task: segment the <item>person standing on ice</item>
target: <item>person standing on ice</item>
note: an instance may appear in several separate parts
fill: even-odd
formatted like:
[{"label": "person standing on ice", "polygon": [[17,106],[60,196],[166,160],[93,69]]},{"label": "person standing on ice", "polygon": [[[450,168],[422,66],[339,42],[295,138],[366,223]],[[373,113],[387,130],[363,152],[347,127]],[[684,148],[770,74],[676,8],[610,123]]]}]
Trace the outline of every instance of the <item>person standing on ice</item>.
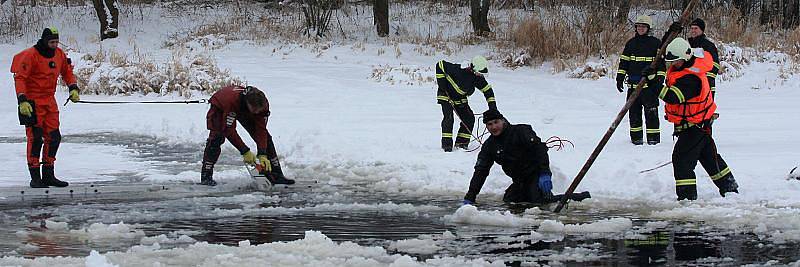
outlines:
[{"label": "person standing on ice", "polygon": [[[616,79],[618,92],[623,92],[626,75],[628,85],[627,98],[629,98],[640,81],[642,70],[651,64],[654,59],[661,44],[660,40],[650,35],[652,20],[648,15],[642,15],[636,18],[635,27],[635,36],[628,40],[620,57],[619,66]],[[644,132],[642,114],[643,109],[646,123],[647,143],[652,146],[660,143],[660,128],[658,114],[659,101],[656,94],[661,88],[665,74],[662,68],[658,71],[656,80],[644,84],[642,91],[629,110],[630,133],[631,141],[634,145],[642,145]]]},{"label": "person standing on ice", "polygon": [[437,103],[441,105],[443,116],[441,124],[442,130],[442,137],[441,141],[442,149],[446,152],[451,152],[453,149],[453,135],[454,111],[461,121],[455,143],[456,148],[466,149],[472,136],[472,130],[475,122],[473,112],[468,104],[468,97],[474,93],[476,88],[482,92],[491,110],[497,110],[495,98],[492,88],[485,79],[484,75],[488,73],[488,61],[482,56],[475,56],[467,68],[461,68],[460,64],[455,64],[442,60],[437,63],[435,67],[436,71],[436,78],[438,87],[437,94]]},{"label": "person standing on ice", "polygon": [[[511,125],[498,110],[491,109],[483,113],[483,121],[491,135],[483,144],[479,153],[468,191],[464,197],[462,204],[474,204],[491,168],[495,162],[501,165],[505,174],[512,178],[512,183],[506,190],[503,198],[503,202],[512,202],[547,203],[559,201],[564,195],[552,196],[552,176],[549,166],[548,148],[536,134],[530,125],[523,124]],[[590,197],[589,192],[573,194],[572,200],[579,201]]]},{"label": "person standing on ice", "polygon": [[711,41],[707,37],[704,33],[706,26],[705,22],[701,19],[697,17],[690,25],[689,36],[688,40],[692,48],[701,48],[705,51],[710,53],[713,59],[713,68],[708,72],[706,74],[712,94],[715,98],[716,86],[715,80],[719,72],[720,68],[718,51],[716,45]]},{"label": "person standing on ice", "polygon": [[[709,52],[698,49],[693,50],[688,41],[682,38],[675,38],[666,48],[664,59],[667,64],[666,86],[660,91],[659,96],[665,103],[666,119],[674,124],[675,131],[674,135],[678,137],[672,156],[672,162],[676,184],[676,193],[679,200],[693,200],[697,198],[695,167],[699,161],[719,190],[720,195],[724,196],[731,192],[738,193],[738,186],[729,167],[718,152],[712,133],[713,114],[717,107],[712,96],[707,74],[713,67],[713,58]],[[655,79],[656,71],[649,67],[643,71],[642,75],[647,79]],[[682,30],[680,24],[673,24],[665,36],[676,30]]]},{"label": "person standing on ice", "polygon": [[41,37],[33,47],[24,50],[13,57],[11,68],[14,78],[20,121],[26,128],[27,150],[27,163],[31,177],[30,188],[46,188],[50,186],[61,187],[67,187],[69,183],[55,178],[54,167],[56,156],[61,140],[58,104],[55,98],[56,85],[60,76],[69,89],[69,101],[76,102],[80,100],[77,82],[72,70],[71,62],[66,53],[59,48],[59,31],[53,27],[43,29]]},{"label": "person standing on ice", "polygon": [[[268,101],[264,93],[255,87],[227,86],[214,93],[209,101],[211,106],[207,114],[207,127],[210,132],[206,143],[201,170],[201,184],[211,186],[218,184],[213,179],[213,168],[221,153],[221,146],[227,138],[241,154],[246,164],[255,165],[257,160],[267,178],[274,184],[294,184],[294,180],[288,179],[284,176],[279,162],[273,140],[266,127],[270,113]],[[238,120],[257,144],[257,154],[253,153],[237,133],[236,126]]]}]

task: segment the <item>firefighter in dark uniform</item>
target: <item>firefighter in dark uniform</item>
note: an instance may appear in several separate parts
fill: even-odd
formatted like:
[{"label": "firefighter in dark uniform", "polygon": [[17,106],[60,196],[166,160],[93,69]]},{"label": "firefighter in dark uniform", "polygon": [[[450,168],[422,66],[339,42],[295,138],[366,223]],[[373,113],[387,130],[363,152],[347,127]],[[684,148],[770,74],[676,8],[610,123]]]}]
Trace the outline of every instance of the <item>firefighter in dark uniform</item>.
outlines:
[{"label": "firefighter in dark uniform", "polygon": [[[636,31],[635,36],[628,41],[620,57],[619,68],[616,79],[618,92],[623,92],[625,80],[627,75],[628,90],[627,95],[630,98],[641,78],[641,72],[652,63],[661,45],[661,40],[649,35],[652,22],[650,16],[643,15],[638,17],[635,23]],[[644,132],[647,132],[647,143],[654,146],[660,142],[660,130],[658,112],[659,103],[657,95],[663,82],[665,73],[661,67],[655,80],[645,84],[642,91],[629,110],[630,134],[631,142],[636,145],[642,145]],[[642,113],[643,109],[646,125],[646,130],[643,126]]]},{"label": "firefighter in dark uniform", "polygon": [[706,74],[712,92],[712,96],[715,96],[716,89],[716,85],[715,81],[720,69],[718,49],[715,44],[707,38],[707,37],[704,33],[706,26],[705,22],[701,19],[697,17],[690,25],[689,35],[691,36],[688,40],[692,48],[701,48],[705,51],[710,53],[713,59],[713,68]]},{"label": "firefighter in dark uniform", "polygon": [[[294,180],[286,178],[283,174],[272,138],[267,128],[267,124],[270,113],[268,100],[263,92],[252,86],[243,87],[239,86],[227,86],[214,93],[210,99],[210,108],[206,116],[209,133],[204,152],[201,173],[201,184],[212,186],[218,184],[213,179],[213,169],[221,153],[221,145],[227,140],[238,150],[246,164],[255,165],[257,159],[262,171],[272,184],[295,184]],[[257,153],[253,153],[238,134],[236,129],[237,121],[241,123],[243,127],[253,139],[257,146]]]},{"label": "firefighter in dark uniform", "polygon": [[442,131],[442,149],[447,152],[453,151],[453,128],[454,118],[453,113],[455,112],[461,121],[454,147],[466,149],[472,136],[472,131],[474,124],[474,117],[473,112],[468,104],[468,97],[474,93],[476,88],[480,90],[484,95],[490,109],[497,110],[494,93],[492,88],[484,78],[484,74],[488,73],[488,62],[483,56],[477,56],[472,59],[469,67],[463,68],[458,64],[454,64],[443,60],[438,62],[435,67],[436,71],[436,78],[438,87],[437,94],[437,101],[441,106],[443,115],[443,119],[441,123]]},{"label": "firefighter in dark uniform", "polygon": [[[717,148],[712,135],[712,117],[717,107],[712,96],[706,73],[713,69],[713,59],[709,52],[691,48],[689,42],[682,38],[676,38],[667,46],[664,58],[668,65],[666,85],[659,93],[659,98],[665,102],[666,119],[674,124],[677,139],[672,156],[672,162],[676,184],[676,192],[679,200],[687,199],[692,200],[697,199],[695,167],[699,161],[717,187],[722,197],[731,192],[738,193],[738,186],[729,167],[717,152]],[[655,78],[656,70],[649,68],[642,73],[648,79]],[[674,30],[681,30],[680,24],[673,24],[667,34]]]},{"label": "firefighter in dark uniform", "polygon": [[[503,198],[503,202],[510,202],[549,203],[559,201],[564,195],[552,196],[552,176],[549,166],[549,157],[547,153],[548,148],[535,133],[530,125],[523,124],[511,125],[498,110],[489,110],[483,113],[483,121],[491,135],[483,144],[479,153],[468,191],[463,200],[462,204],[474,204],[477,196],[490,172],[491,167],[495,162],[501,165],[504,173],[512,178],[512,183],[506,190]],[[590,197],[588,192],[572,194],[572,199],[579,201]]]}]

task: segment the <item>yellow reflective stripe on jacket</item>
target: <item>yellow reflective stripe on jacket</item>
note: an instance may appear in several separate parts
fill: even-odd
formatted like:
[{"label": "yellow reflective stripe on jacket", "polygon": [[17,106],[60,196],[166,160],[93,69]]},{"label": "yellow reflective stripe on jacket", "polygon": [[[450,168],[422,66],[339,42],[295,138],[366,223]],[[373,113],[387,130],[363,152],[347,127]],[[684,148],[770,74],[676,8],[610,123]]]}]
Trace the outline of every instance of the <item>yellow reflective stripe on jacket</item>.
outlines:
[{"label": "yellow reflective stripe on jacket", "polygon": [[658,99],[664,99],[664,98],[666,95],[669,89],[669,87],[665,86],[661,88],[661,90],[658,97],[660,98]]},{"label": "yellow reflective stripe on jacket", "polygon": [[443,74],[436,74],[436,78],[438,79],[439,78],[445,78],[445,75]]},{"label": "yellow reflective stripe on jacket", "polygon": [[679,101],[679,103],[683,103],[686,101],[684,96],[678,87],[674,86],[670,86],[669,89],[670,90],[675,94]]},{"label": "yellow reflective stripe on jacket", "polygon": [[676,180],[676,186],[685,186],[696,185],[696,179],[684,179],[680,180]]},{"label": "yellow reflective stripe on jacket", "polygon": [[457,137],[458,136],[460,138],[471,138],[471,135],[466,133],[458,133]]},{"label": "yellow reflective stripe on jacket", "polygon": [[666,76],[666,72],[664,71],[658,71],[657,74],[657,76]]},{"label": "yellow reflective stripe on jacket", "polygon": [[660,133],[660,129],[647,129],[646,131],[648,134],[653,133]]},{"label": "yellow reflective stripe on jacket", "polygon": [[446,96],[437,96],[437,100],[450,101],[450,99]]},{"label": "yellow reflective stripe on jacket", "polygon": [[707,75],[707,77],[712,78],[716,78],[717,76],[718,75],[710,72],[708,72]]},{"label": "yellow reflective stripe on jacket", "polygon": [[482,93],[483,91],[484,93],[493,88],[492,87],[490,84],[487,84],[484,88],[480,89]]},{"label": "yellow reflective stripe on jacket", "polygon": [[721,69],[721,67],[719,63],[717,62],[715,62],[714,61],[713,66],[719,69]]},{"label": "yellow reflective stripe on jacket", "polygon": [[622,75],[626,74],[626,70],[621,69],[616,73],[620,74],[624,74]]},{"label": "yellow reflective stripe on jacket", "polygon": [[489,97],[488,99],[487,97],[487,102],[496,102],[495,97]]},{"label": "yellow reflective stripe on jacket", "polygon": [[622,60],[629,61],[631,60],[631,57],[624,55],[620,55],[620,59]]},{"label": "yellow reflective stripe on jacket", "polygon": [[639,132],[643,131],[643,127],[634,127],[629,130],[632,132]]},{"label": "yellow reflective stripe on jacket", "polygon": [[445,77],[454,89],[455,91],[461,95],[466,95],[466,93],[460,89],[456,82],[445,72],[444,65],[444,61],[440,61],[438,65],[439,67],[445,75]]},{"label": "yellow reflective stripe on jacket", "polygon": [[451,133],[442,133],[442,137],[445,138],[452,138],[453,136],[453,134]]},{"label": "yellow reflective stripe on jacket", "polygon": [[634,61],[641,62],[646,62],[653,61],[654,59],[654,57],[632,57],[630,58]]},{"label": "yellow reflective stripe on jacket", "polygon": [[720,179],[731,173],[731,170],[728,168],[730,167],[727,167],[718,173],[712,176],[711,175],[711,179],[715,181]]}]

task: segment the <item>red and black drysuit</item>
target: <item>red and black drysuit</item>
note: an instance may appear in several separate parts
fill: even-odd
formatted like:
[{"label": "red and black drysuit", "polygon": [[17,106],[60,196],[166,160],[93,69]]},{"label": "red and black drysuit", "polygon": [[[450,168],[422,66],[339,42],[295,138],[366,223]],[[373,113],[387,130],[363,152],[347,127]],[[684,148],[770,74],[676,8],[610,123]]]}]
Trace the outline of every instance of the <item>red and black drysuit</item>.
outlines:
[{"label": "red and black drysuit", "polygon": [[49,180],[54,177],[53,171],[57,153],[61,140],[58,104],[55,95],[58,78],[61,77],[64,83],[69,86],[70,90],[78,90],[70,58],[59,48],[51,49],[46,42],[53,39],[58,39],[57,33],[51,33],[49,27],[35,46],[24,50],[14,56],[10,70],[13,74],[18,103],[27,102],[33,106],[33,115],[24,121],[21,114],[21,123],[25,124],[27,141],[27,164],[34,180],[39,179],[39,172],[41,167],[42,176]]},{"label": "red and black drysuit", "polygon": [[251,149],[243,142],[236,129],[237,120],[255,141],[257,148],[257,155],[266,155],[270,162],[273,173],[282,175],[274,144],[267,128],[268,118],[270,114],[268,100],[264,112],[257,114],[250,113],[243,97],[249,88],[237,86],[226,86],[213,94],[209,101],[211,106],[207,114],[207,127],[210,131],[204,152],[201,176],[201,181],[211,181],[213,174],[213,168],[221,153],[221,145],[227,140],[243,155]]},{"label": "red and black drysuit", "polygon": [[480,90],[484,95],[490,109],[497,109],[494,93],[491,85],[489,85],[485,78],[474,74],[471,69],[462,69],[459,64],[454,64],[443,60],[438,62],[435,67],[436,71],[436,78],[438,87],[437,92],[437,103],[441,105],[443,116],[441,124],[442,132],[442,148],[446,151],[451,151],[453,146],[453,134],[454,112],[460,117],[461,122],[455,142],[456,147],[466,148],[471,138],[475,120],[473,112],[468,104],[468,97],[474,93],[476,88]]}]

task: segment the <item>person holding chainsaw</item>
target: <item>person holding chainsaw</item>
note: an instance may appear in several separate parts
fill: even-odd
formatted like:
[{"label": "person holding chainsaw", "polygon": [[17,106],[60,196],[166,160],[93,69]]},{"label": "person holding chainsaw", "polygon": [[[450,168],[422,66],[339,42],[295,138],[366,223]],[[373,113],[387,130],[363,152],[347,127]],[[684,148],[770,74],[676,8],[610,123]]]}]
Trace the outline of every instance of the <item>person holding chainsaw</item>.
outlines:
[{"label": "person holding chainsaw", "polygon": [[[464,197],[462,204],[474,204],[479,193],[489,174],[490,169],[495,162],[501,165],[505,174],[512,178],[512,184],[507,188],[503,197],[503,202],[519,203],[523,202],[541,204],[559,201],[564,195],[553,195],[551,173],[549,166],[549,157],[547,153],[548,147],[536,134],[530,125],[522,124],[511,125],[500,112],[493,108],[483,113],[483,121],[491,135],[483,144],[479,153],[468,191]],[[571,194],[571,199],[579,201],[590,197],[589,192]]]},{"label": "person holding chainsaw", "polygon": [[[206,143],[201,170],[201,184],[211,186],[218,184],[213,179],[213,168],[221,153],[221,146],[227,139],[242,155],[244,163],[255,166],[273,184],[295,184],[294,180],[286,178],[283,174],[272,138],[266,127],[270,113],[268,100],[263,92],[257,88],[252,86],[241,87],[232,85],[222,88],[211,96],[209,102],[211,106],[206,117],[209,136]],[[236,127],[237,120],[254,140],[257,146],[255,153],[245,144],[237,132]]]},{"label": "person holding chainsaw", "polygon": [[14,56],[10,70],[14,75],[14,80],[20,123],[26,127],[27,151],[27,163],[31,178],[30,188],[65,187],[69,184],[56,178],[54,172],[54,165],[61,140],[58,104],[55,98],[56,85],[60,76],[69,89],[69,101],[76,102],[80,100],[79,91],[71,62],[66,53],[59,48],[59,34],[57,29],[53,27],[44,29],[40,39],[34,46],[24,50]]}]

